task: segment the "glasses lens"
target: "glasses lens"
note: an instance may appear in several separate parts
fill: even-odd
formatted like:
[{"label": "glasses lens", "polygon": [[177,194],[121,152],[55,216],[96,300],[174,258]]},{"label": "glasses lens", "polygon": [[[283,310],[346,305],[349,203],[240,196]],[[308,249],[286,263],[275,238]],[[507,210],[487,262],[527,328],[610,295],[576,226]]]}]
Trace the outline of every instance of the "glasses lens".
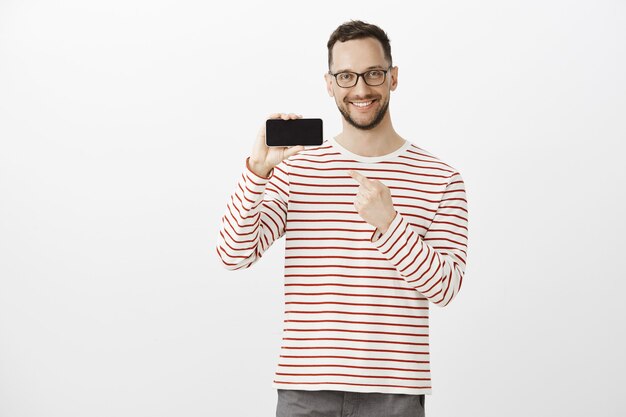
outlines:
[{"label": "glasses lens", "polygon": [[373,86],[379,85],[383,83],[385,76],[385,72],[381,70],[374,70],[366,73],[364,77],[367,84]]},{"label": "glasses lens", "polygon": [[337,74],[336,79],[339,86],[344,87],[349,87],[355,84],[356,78],[357,78],[356,74],[348,72],[345,72]]}]

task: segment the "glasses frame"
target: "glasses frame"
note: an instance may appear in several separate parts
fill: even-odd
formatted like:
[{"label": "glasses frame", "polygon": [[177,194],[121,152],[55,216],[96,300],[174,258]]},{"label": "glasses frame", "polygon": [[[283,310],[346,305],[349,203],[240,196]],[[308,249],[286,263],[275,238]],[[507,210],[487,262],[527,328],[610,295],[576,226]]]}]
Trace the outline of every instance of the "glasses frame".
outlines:
[{"label": "glasses frame", "polygon": [[[388,71],[392,68],[391,64],[386,70],[378,69],[371,69],[362,73],[358,73],[350,71],[343,71],[332,74],[330,70],[327,72],[335,78],[335,82],[339,87],[344,88],[352,88],[358,84],[359,77],[363,78],[366,85],[371,86],[379,86],[383,84],[386,80],[386,75]],[[355,82],[353,85],[345,87],[340,85],[337,79],[337,75],[341,74],[346,73],[355,74],[357,77]],[[384,73],[382,82],[379,84],[372,85],[367,82],[364,75],[372,71],[381,71]]]}]

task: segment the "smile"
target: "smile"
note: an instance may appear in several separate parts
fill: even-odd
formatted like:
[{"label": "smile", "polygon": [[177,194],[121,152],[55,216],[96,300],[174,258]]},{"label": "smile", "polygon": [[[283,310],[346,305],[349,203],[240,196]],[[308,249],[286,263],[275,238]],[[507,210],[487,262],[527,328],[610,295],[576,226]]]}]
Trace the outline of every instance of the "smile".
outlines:
[{"label": "smile", "polygon": [[366,110],[372,108],[374,104],[377,100],[371,100],[369,101],[355,102],[351,102],[349,103],[360,110]]}]

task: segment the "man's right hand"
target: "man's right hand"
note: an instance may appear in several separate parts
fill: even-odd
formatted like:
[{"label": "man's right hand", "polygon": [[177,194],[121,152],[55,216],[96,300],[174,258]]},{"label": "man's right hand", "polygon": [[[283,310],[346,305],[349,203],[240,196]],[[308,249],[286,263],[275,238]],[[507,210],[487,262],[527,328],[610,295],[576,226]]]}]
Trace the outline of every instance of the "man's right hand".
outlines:
[{"label": "man's right hand", "polygon": [[[267,178],[274,167],[287,158],[303,150],[304,146],[301,145],[288,147],[268,147],[266,144],[266,127],[264,122],[258,132],[253,148],[252,152],[249,158],[249,168],[257,175],[261,177]],[[277,119],[281,118],[284,120],[302,118],[302,115],[297,115],[293,113],[286,114],[284,113],[273,113],[267,119]]]}]

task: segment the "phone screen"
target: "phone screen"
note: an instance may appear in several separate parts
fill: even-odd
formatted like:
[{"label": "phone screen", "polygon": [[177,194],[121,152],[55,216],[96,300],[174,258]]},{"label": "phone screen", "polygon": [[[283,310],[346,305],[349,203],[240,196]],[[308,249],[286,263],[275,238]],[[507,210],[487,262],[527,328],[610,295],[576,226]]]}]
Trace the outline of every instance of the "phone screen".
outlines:
[{"label": "phone screen", "polygon": [[290,119],[286,120],[280,119],[266,119],[266,146],[294,146],[298,145],[309,146],[314,146],[321,145],[323,141],[323,123],[321,118],[302,118],[298,119]]}]

